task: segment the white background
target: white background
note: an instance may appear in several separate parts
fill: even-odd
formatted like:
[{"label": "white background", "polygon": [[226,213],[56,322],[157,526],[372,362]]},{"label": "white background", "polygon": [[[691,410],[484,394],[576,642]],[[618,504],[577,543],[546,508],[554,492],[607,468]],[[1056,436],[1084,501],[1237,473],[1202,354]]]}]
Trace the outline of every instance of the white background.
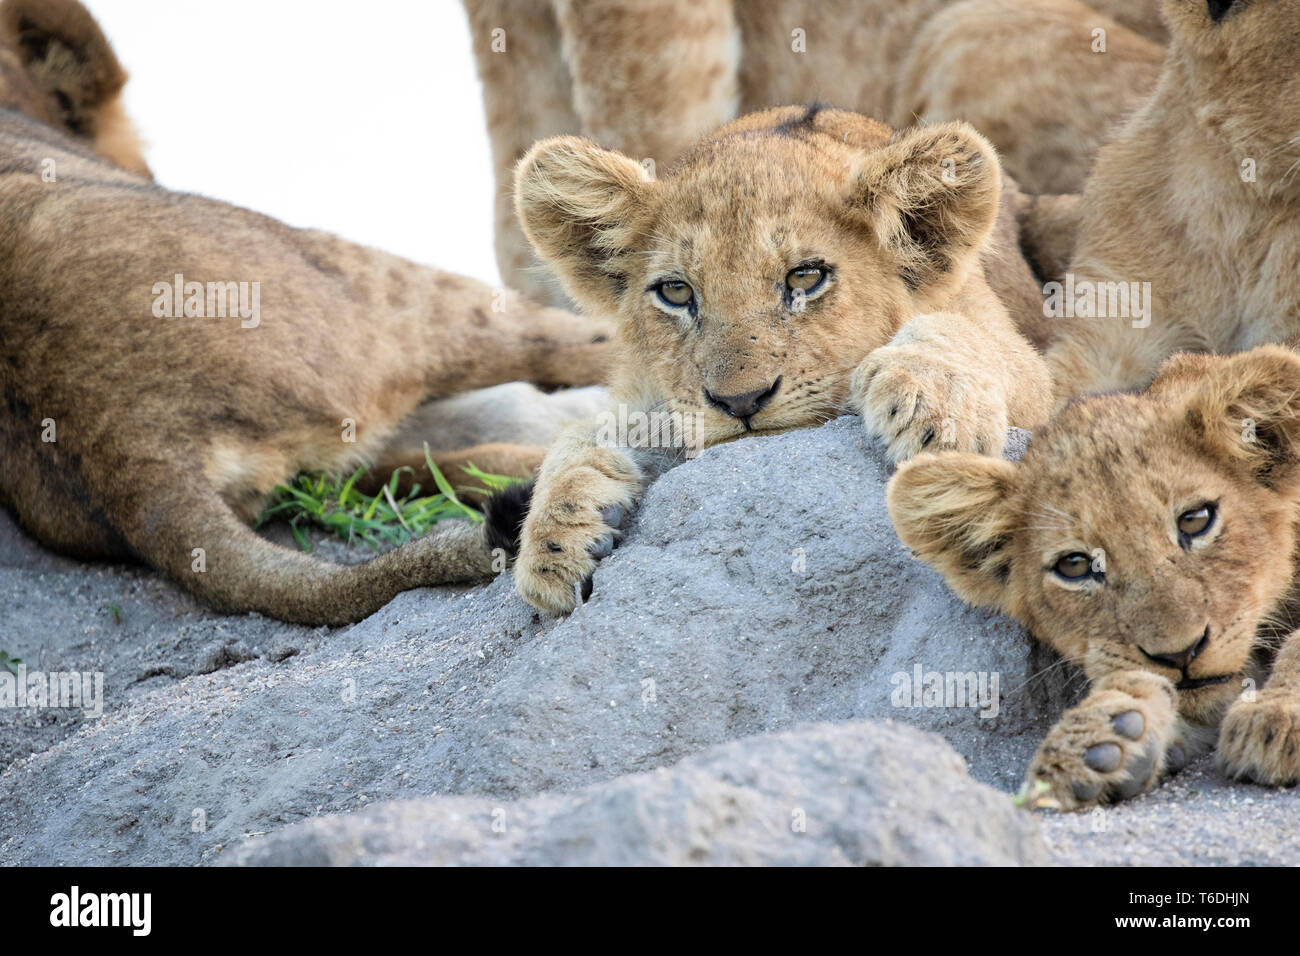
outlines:
[{"label": "white background", "polygon": [[496,284],[500,282],[492,247],[493,179],[481,97],[465,14],[459,0],[82,0],[104,30],[129,75],[125,106],[147,143],[146,156],[158,181],[169,188],[211,196],[262,212],[294,225],[323,228],[352,240]]}]

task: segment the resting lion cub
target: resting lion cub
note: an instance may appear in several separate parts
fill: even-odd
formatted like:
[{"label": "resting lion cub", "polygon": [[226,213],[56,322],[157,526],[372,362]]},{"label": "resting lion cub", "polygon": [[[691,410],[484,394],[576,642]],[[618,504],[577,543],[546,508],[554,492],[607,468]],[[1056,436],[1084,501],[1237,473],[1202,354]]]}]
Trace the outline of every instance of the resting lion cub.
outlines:
[{"label": "resting lion cub", "polygon": [[1300,524],[1300,356],[1282,347],[1270,346],[1229,357],[1180,355],[1169,361],[1146,393],[1101,396],[1074,401],[1035,435],[1020,463],[953,453],[918,458],[900,468],[888,488],[888,504],[900,538],[970,603],[1003,610],[1081,669],[1092,683],[1089,696],[1062,716],[1032,759],[1027,788],[1041,803],[1072,809],[1129,798],[1154,786],[1161,775],[1212,745],[1226,773],[1268,784],[1294,784],[1300,779],[1300,604],[1296,561]]},{"label": "resting lion cub", "polygon": [[510,186],[517,160],[537,139],[574,133],[665,168],[701,137],[742,115],[788,103],[822,99],[903,127],[926,121],[965,120],[995,143],[1006,171],[1029,193],[1077,193],[1105,136],[1152,88],[1159,71],[1164,33],[1153,0],[818,0],[465,0],[479,69],[497,179],[496,244],[500,270],[508,283],[540,298],[555,293],[538,271],[513,211]]},{"label": "resting lion cub", "polygon": [[[72,0],[7,0],[0,11],[0,505],[13,508],[26,531],[52,549],[78,557],[145,560],[216,607],[312,624],[339,624],[363,618],[405,589],[491,574],[491,558],[480,530],[460,522],[364,564],[344,568],[271,543],[248,528],[274,487],[301,470],[343,470],[370,459],[403,464],[386,445],[401,421],[425,399],[508,381],[584,384],[603,378],[609,349],[602,323],[501,295],[478,283],[204,198],[169,192],[148,180],[118,100],[124,77],[96,24]],[[480,449],[474,463],[492,470],[494,449]]]},{"label": "resting lion cub", "polygon": [[[517,206],[522,227],[539,254],[561,277],[570,296],[592,312],[617,316],[624,353],[612,385],[612,407],[603,420],[561,436],[544,458],[520,538],[515,577],[520,593],[536,607],[559,614],[573,609],[599,558],[609,552],[621,518],[654,475],[696,448],[752,434],[818,424],[849,410],[861,413],[869,433],[882,438],[895,461],[938,446],[998,454],[1010,425],[1038,424],[1049,410],[1050,384],[1042,359],[1020,332],[993,285],[1032,314],[1040,300],[1015,298],[1013,286],[1035,284],[1015,249],[1014,228],[998,215],[1002,185],[998,161],[988,143],[965,124],[952,123],[897,132],[853,112],[789,106],[741,118],[696,145],[659,179],[651,180],[637,161],[573,136],[541,141],[522,159],[517,172]],[[516,517],[498,504],[492,510],[501,541],[514,539]]]},{"label": "resting lion cub", "polygon": [[1128,298],[1141,293],[1146,315],[1116,307],[1112,294],[1095,318],[1064,318],[1049,357],[1059,402],[1076,395],[1146,385],[1166,358],[1178,351],[1238,351],[1300,336],[1300,111],[1300,4],[1290,0],[1164,0],[1162,10],[1172,38],[1156,90],[1099,154],[1082,199],[1077,245],[1069,271],[1078,290],[1085,283],[1103,283]]}]

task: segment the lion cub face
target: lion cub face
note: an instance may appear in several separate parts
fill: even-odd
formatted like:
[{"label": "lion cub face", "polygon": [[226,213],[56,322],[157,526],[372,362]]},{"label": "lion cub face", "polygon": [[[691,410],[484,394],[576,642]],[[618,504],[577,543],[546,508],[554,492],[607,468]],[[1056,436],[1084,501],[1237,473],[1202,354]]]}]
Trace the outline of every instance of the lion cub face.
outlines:
[{"label": "lion cub face", "polygon": [[517,175],[517,208],[525,233],[543,258],[555,268],[572,298],[585,308],[618,314],[627,354],[620,383],[693,418],[708,444],[745,433],[818,424],[845,411],[850,373],[868,353],[887,342],[908,316],[926,310],[960,285],[992,228],[1001,189],[996,159],[986,143],[964,125],[952,124],[900,134],[855,113],[792,106],[743,117],[696,146],[660,177],[651,179],[641,162],[568,136],[539,143],[521,162]]},{"label": "lion cub face", "polygon": [[1019,464],[961,455],[927,456],[901,468],[888,489],[891,514],[903,541],[942,574],[966,600],[1006,611],[1094,678],[1119,669],[1145,669],[1167,676],[1178,687],[1183,715],[1211,723],[1239,693],[1261,627],[1275,622],[1291,586],[1300,492],[1296,442],[1300,442],[1300,359],[1284,349],[1269,347],[1229,358],[1183,355],[1171,360],[1146,395],[1098,396],[1072,404],[1036,436]]}]

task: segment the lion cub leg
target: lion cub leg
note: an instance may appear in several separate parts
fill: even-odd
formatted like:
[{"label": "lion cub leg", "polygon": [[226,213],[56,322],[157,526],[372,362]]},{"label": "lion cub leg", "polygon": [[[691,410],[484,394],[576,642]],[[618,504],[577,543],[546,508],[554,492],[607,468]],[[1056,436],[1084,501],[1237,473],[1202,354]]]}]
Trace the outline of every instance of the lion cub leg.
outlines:
[{"label": "lion cub leg", "polygon": [[1028,772],[1024,791],[1033,805],[1070,810],[1128,799],[1153,788],[1164,770],[1179,770],[1186,761],[1186,745],[1179,740],[1176,691],[1168,679],[1146,671],[1128,670],[1113,673],[1095,682],[1089,695],[1078,705],[1065,712],[1037,750]]},{"label": "lion cub leg", "polygon": [[[617,330],[611,320],[602,316],[580,315],[567,310],[542,306],[530,302],[521,307],[521,315],[510,315],[508,323],[497,318],[484,338],[482,350],[475,350],[473,360],[482,360],[487,352],[496,352],[498,357],[486,360],[489,365],[499,363],[503,366],[476,385],[488,385],[512,381],[527,381],[543,387],[578,387],[606,383],[613,365]],[[464,335],[463,344],[473,342],[479,331],[476,327],[474,335]],[[512,371],[509,366],[514,356],[518,356],[517,370]]]},{"label": "lion cub leg", "polygon": [[1251,700],[1240,698],[1230,706],[1221,725],[1218,746],[1218,760],[1225,773],[1233,777],[1271,785],[1289,785],[1300,783],[1300,632],[1294,632],[1286,639],[1275,660],[1272,673],[1263,689]]},{"label": "lion cub leg", "polygon": [[514,574],[518,592],[533,606],[553,614],[567,614],[589,594],[590,580],[598,561],[611,553],[622,522],[640,497],[645,483],[645,471],[629,449],[599,445],[592,428],[576,427],[562,434],[547,454],[533,489],[529,509],[522,526]]},{"label": "lion cub leg", "polygon": [[[1147,328],[1134,327],[1134,319],[1097,318],[1072,321],[1061,326],[1061,334],[1046,354],[1055,392],[1055,404],[1058,409],[1076,396],[1144,387],[1153,380],[1163,362],[1178,351],[1204,351],[1204,340],[1177,322],[1153,323]],[[1076,281],[1095,280],[1092,275],[1076,275]]]},{"label": "lion cub leg", "polygon": [[869,354],[851,376],[851,398],[869,434],[884,440],[889,457],[896,462],[911,458],[923,451],[956,450],[991,455],[1001,454],[1010,426],[1033,427],[1046,419],[1050,410],[1051,385],[1045,364],[1029,343],[1013,331],[1009,317],[992,329],[958,313],[933,313],[914,317],[884,346]]},{"label": "lion cub leg", "polygon": [[423,355],[414,344],[408,344],[411,359],[425,365],[433,387],[428,397],[440,397],[514,381],[524,381],[546,387],[573,387],[605,383],[614,363],[616,328],[613,320],[599,315],[579,315],[567,310],[540,305],[512,290],[496,290],[467,278],[434,272],[439,336],[426,342]]}]

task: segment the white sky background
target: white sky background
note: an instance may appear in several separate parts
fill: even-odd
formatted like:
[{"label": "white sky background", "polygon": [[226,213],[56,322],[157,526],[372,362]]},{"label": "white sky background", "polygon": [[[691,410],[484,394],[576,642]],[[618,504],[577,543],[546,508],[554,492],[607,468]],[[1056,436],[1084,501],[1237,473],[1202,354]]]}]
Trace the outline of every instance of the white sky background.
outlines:
[{"label": "white sky background", "polygon": [[422,262],[499,284],[492,240],[494,183],[481,97],[465,13],[456,0],[82,0],[104,30],[129,75],[125,106],[147,143],[146,156],[158,181],[169,188],[199,193],[259,211],[296,226],[315,227]]}]

